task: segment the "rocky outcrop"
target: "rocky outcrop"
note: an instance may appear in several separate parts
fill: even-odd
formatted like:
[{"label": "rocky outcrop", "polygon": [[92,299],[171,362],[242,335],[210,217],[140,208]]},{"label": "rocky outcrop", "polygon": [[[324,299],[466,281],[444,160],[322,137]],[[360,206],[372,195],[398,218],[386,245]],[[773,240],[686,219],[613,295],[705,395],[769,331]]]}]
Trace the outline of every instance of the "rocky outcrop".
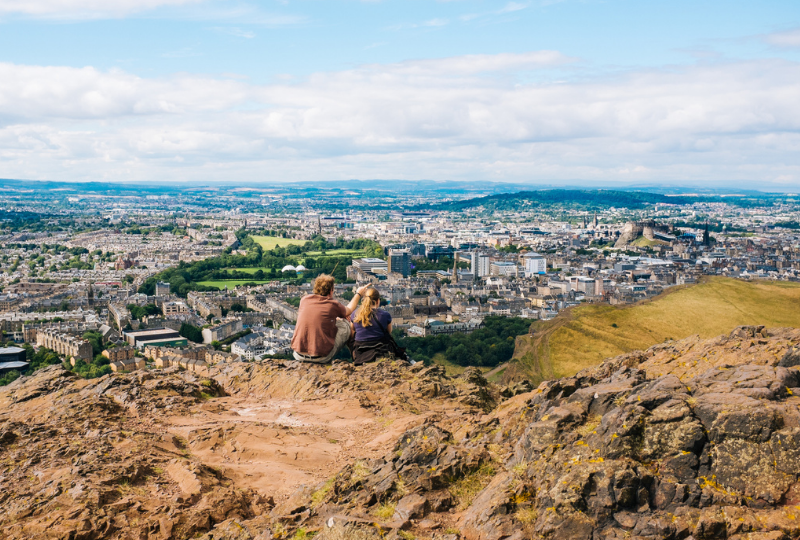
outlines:
[{"label": "rocky outcrop", "polygon": [[330,531],[343,526],[369,531],[393,531],[393,536],[482,540],[550,538],[577,539],[800,538],[800,370],[793,360],[800,343],[799,330],[743,327],[711,341],[694,338],[662,344],[648,350],[616,358],[573,377],[543,383],[535,391],[507,400],[492,412],[454,430],[445,430],[434,421],[402,434],[392,453],[381,459],[349,465],[325,483],[298,496],[292,508],[282,508],[272,519],[288,529]]},{"label": "rocky outcrop", "polygon": [[[4,539],[52,538],[57,539],[186,539],[212,531],[212,537],[237,538],[254,537],[269,538],[292,526],[304,509],[297,496],[286,500],[253,490],[233,472],[247,467],[259,451],[253,439],[271,435],[275,440],[265,442],[275,454],[274,469],[302,453],[312,457],[317,450],[305,447],[308,440],[323,440],[329,454],[335,455],[336,440],[291,438],[294,433],[319,430],[287,415],[287,403],[347,400],[363,410],[390,434],[394,421],[401,425],[454,426],[492,409],[509,390],[490,385],[477,370],[469,370],[460,378],[448,378],[442,368],[382,361],[355,370],[351,365],[320,366],[289,362],[269,362],[261,364],[233,364],[217,369],[209,379],[175,368],[127,374],[114,374],[92,380],[79,379],[59,366],[48,367],[0,389],[0,530]],[[279,419],[255,435],[246,411],[229,410],[217,399],[229,393],[248,398],[256,405],[273,404]],[[226,414],[245,419],[245,423],[216,424],[209,420]],[[437,477],[418,466],[414,479]],[[364,470],[356,463],[352,476],[357,479]],[[182,422],[189,426],[178,435],[175,426]],[[420,512],[407,501],[409,516]],[[338,419],[336,409],[327,418]],[[383,445],[390,447],[395,435]],[[349,487],[357,490],[360,480]]]},{"label": "rocky outcrop", "polygon": [[250,519],[267,509],[258,496],[230,485],[220,473],[196,461],[185,451],[182,442],[160,431],[153,418],[166,414],[185,414],[192,405],[222,392],[214,380],[201,380],[188,373],[114,375],[90,381],[78,379],[58,365],[38,371],[32,376],[18,380],[0,391],[0,485],[0,526],[3,538],[93,539],[98,538],[187,538],[210,529],[214,524],[231,518]]},{"label": "rocky outcrop", "polygon": [[[357,368],[348,365],[314,366],[289,362],[221,366],[208,380],[174,370],[111,376],[92,381],[78,380],[56,366],[0,389],[0,526],[7,538],[103,538],[241,540],[317,537],[323,540],[393,538],[456,540],[591,539],[787,539],[800,537],[800,330],[742,327],[715,339],[686,338],[615,358],[568,378],[545,382],[535,389],[497,387],[473,369],[453,379],[440,368],[381,362]],[[222,402],[237,395],[277,404],[352,400],[386,429],[371,434],[371,442],[386,440],[379,453],[356,447],[318,482],[301,484],[290,496],[273,498],[248,488],[226,467],[213,465],[202,456],[219,456],[223,463],[252,458],[253,448],[233,439],[238,428],[209,427],[201,413],[224,417]],[[191,427],[186,440],[166,429],[165,417],[184,417]],[[273,430],[277,440],[303,428],[289,422]]]}]

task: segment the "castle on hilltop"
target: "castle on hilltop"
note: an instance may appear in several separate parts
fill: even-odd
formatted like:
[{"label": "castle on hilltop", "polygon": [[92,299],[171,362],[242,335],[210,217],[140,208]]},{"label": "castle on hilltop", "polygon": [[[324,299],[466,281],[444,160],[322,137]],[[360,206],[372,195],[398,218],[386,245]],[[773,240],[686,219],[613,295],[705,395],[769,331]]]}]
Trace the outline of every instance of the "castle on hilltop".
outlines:
[{"label": "castle on hilltop", "polygon": [[643,221],[627,222],[623,228],[617,241],[615,247],[620,248],[632,243],[638,238],[643,237],[651,241],[659,241],[670,242],[676,238],[670,234],[670,226],[656,223],[654,220],[645,220]]}]

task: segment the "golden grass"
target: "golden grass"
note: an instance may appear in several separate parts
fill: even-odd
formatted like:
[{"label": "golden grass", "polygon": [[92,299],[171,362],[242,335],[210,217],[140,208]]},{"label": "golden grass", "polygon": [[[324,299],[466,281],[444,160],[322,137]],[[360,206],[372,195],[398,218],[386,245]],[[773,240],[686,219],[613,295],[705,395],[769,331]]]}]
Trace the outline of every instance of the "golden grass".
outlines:
[{"label": "golden grass", "polygon": [[593,433],[600,424],[602,420],[602,417],[598,415],[588,415],[587,419],[583,425],[576,429],[576,431],[580,436],[585,437]]},{"label": "golden grass", "polygon": [[493,464],[486,463],[482,465],[477,469],[452,483],[449,488],[450,493],[457,501],[457,510],[463,510],[469,506],[478,494],[488,485],[495,474],[495,468]]},{"label": "golden grass", "polygon": [[524,370],[534,379],[569,376],[587,367],[599,364],[605,359],[639,349],[644,349],[669,339],[680,339],[696,334],[705,339],[724,334],[741,325],[764,325],[768,327],[800,327],[800,285],[786,282],[749,282],[727,278],[713,277],[691,286],[676,287],[654,299],[630,306],[588,305],[577,307],[551,321],[537,324],[535,336],[521,336],[515,357],[519,359]]},{"label": "golden grass", "polygon": [[373,515],[383,521],[387,521],[391,519],[395,512],[396,507],[396,503],[387,503],[379,505],[374,511]]},{"label": "golden grass", "polygon": [[380,540],[381,537],[375,532],[361,528],[356,527],[351,525],[349,526],[338,524],[332,528],[323,530],[319,535],[315,537],[315,540]]},{"label": "golden grass", "polygon": [[335,482],[335,478],[330,478],[323,484],[321,488],[314,492],[311,497],[312,507],[315,508],[321,504],[327,497],[333,487]]}]

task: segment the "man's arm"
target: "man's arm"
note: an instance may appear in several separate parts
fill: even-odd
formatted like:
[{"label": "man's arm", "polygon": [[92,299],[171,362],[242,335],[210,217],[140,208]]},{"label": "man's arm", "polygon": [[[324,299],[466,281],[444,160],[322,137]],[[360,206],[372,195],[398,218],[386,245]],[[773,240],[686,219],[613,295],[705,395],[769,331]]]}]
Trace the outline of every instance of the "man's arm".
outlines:
[{"label": "man's arm", "polygon": [[346,312],[346,317],[349,317],[352,313],[357,307],[363,297],[363,293],[369,286],[363,286],[358,288],[355,294],[348,304],[345,308]]}]

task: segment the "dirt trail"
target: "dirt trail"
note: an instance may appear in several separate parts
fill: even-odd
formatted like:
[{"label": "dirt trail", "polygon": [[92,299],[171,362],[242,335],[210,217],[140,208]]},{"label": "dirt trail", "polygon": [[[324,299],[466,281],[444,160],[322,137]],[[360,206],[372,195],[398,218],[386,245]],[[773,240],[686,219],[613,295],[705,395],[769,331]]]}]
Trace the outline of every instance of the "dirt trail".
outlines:
[{"label": "dirt trail", "polygon": [[241,487],[249,487],[264,495],[278,499],[291,493],[300,485],[314,485],[330,477],[345,464],[357,458],[371,458],[385,455],[404,431],[424,421],[422,415],[405,415],[387,420],[364,408],[354,399],[331,399],[309,400],[268,399],[262,400],[230,396],[215,399],[195,408],[190,415],[167,417],[165,423],[168,431],[186,442],[186,450],[203,463],[222,470]]}]

